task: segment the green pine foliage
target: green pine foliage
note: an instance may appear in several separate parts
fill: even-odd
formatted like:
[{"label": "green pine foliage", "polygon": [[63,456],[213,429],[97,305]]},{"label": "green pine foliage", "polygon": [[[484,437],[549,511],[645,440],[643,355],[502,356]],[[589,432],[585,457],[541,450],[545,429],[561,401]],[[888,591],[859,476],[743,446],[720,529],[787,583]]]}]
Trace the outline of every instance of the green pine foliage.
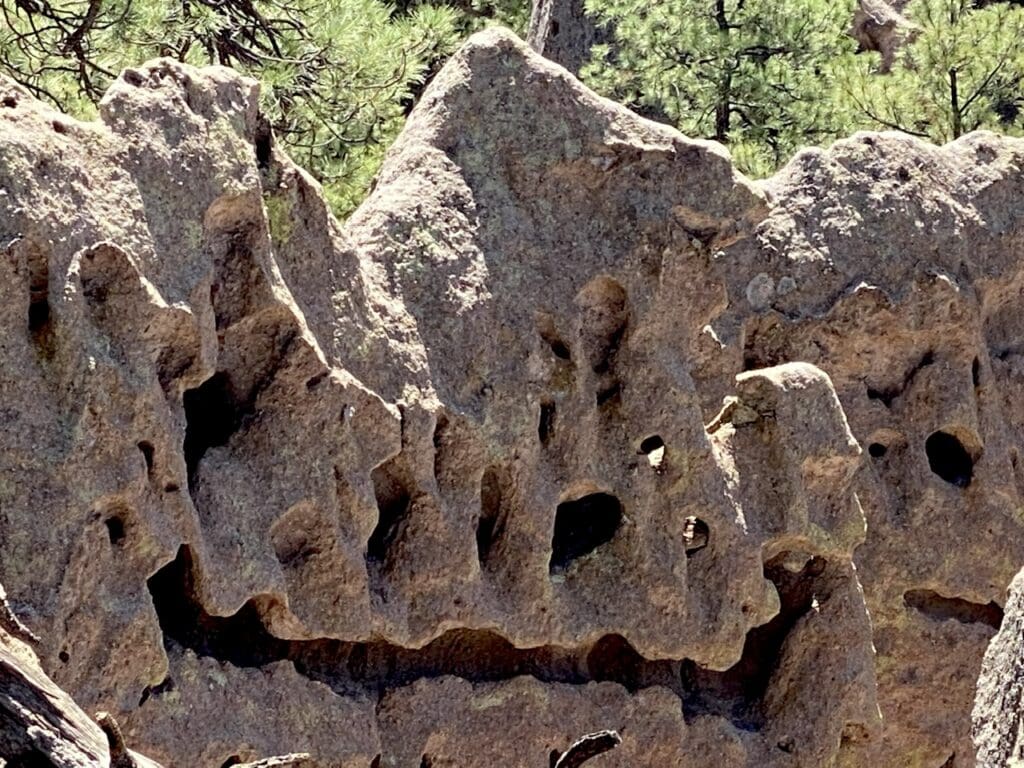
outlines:
[{"label": "green pine foliage", "polygon": [[875,127],[895,128],[942,144],[973,130],[987,128],[1011,134],[1024,134],[1024,6],[1001,2],[979,7],[967,0],[912,0],[905,12],[915,26],[891,75],[876,76],[867,61],[849,71],[846,90],[857,112]]},{"label": "green pine foliage", "polygon": [[[1024,3],[1020,0],[912,0],[903,12],[912,23],[891,73],[880,73],[878,54],[855,54],[855,43],[848,33],[857,0],[585,0],[588,13],[606,28],[605,42],[595,47],[582,76],[592,87],[646,115],[672,123],[686,134],[727,143],[740,169],[757,176],[772,173],[802,146],[826,143],[859,129],[897,129],[941,143],[980,127],[1024,135]],[[0,70],[59,108],[82,117],[91,117],[103,92],[120,70],[161,55],[198,65],[223,63],[261,80],[263,107],[278,137],[295,159],[320,179],[335,210],[344,217],[361,202],[384,155],[427,82],[464,38],[486,24],[501,23],[522,34],[528,24],[531,0],[277,0],[0,0]]]},{"label": "green pine foliage", "polygon": [[985,0],[913,0],[904,12],[914,24],[891,74],[880,74],[877,53],[854,54],[854,41],[847,36],[855,5],[854,0],[668,0],[656,4],[638,0],[587,0],[587,10],[608,27],[612,42],[595,48],[583,76],[594,88],[648,115],[674,124],[687,135],[712,139],[728,144],[739,168],[757,177],[774,171],[801,146],[826,143],[860,129],[897,129],[942,143],[975,129],[987,128],[1009,133],[1024,133],[1024,9],[1020,3]]},{"label": "green pine foliage", "polygon": [[850,121],[837,91],[840,71],[854,51],[855,42],[845,34],[853,14],[853,2],[828,0],[667,0],[655,4],[642,0],[588,0],[588,10],[613,31],[613,43],[595,48],[583,76],[593,87],[646,113],[666,118],[688,135],[713,139],[729,144],[740,167],[754,174],[770,172],[801,146],[822,142],[844,133]]},{"label": "green pine foliage", "polygon": [[395,138],[424,83],[469,32],[492,19],[516,23],[523,3],[498,0],[498,4],[477,0],[462,9],[416,2],[398,8],[373,0],[0,0],[0,70],[59,108],[82,117],[92,117],[103,92],[121,70],[160,55],[197,65],[218,64],[231,66],[262,81],[263,107],[278,137],[295,159],[319,178],[336,212],[345,216],[362,200],[385,150]]}]

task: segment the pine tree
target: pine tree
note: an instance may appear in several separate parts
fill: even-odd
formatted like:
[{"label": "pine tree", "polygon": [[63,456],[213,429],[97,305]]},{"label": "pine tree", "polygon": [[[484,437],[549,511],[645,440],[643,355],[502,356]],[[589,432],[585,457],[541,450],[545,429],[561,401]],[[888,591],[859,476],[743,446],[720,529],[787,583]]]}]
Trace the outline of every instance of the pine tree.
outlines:
[{"label": "pine tree", "polygon": [[847,132],[850,114],[837,94],[838,72],[850,62],[855,42],[845,34],[853,14],[853,3],[824,0],[669,0],[655,4],[639,0],[588,0],[588,10],[613,29],[614,43],[596,47],[583,77],[599,90],[647,114],[665,118],[690,136],[714,139],[728,144],[740,168],[756,174],[772,171],[800,146],[822,142]]},{"label": "pine tree", "polygon": [[43,0],[0,0],[0,72],[15,79],[40,98],[77,116],[90,118],[105,89],[121,70],[160,55],[197,65],[216,64],[231,66],[262,81],[263,107],[277,136],[297,160],[321,180],[336,210],[344,216],[362,199],[384,151],[397,134],[425,78],[449,55],[468,31],[490,19],[512,18],[521,3],[502,0],[497,4],[474,0],[459,11],[443,5],[411,3],[399,10],[377,0]]},{"label": "pine tree", "polygon": [[979,7],[968,0],[912,0],[905,12],[916,26],[916,32],[900,54],[897,65],[889,75],[876,75],[865,62],[851,72],[845,89],[860,114],[873,126],[900,130],[941,143],[982,127],[1009,133],[1024,133],[1024,7],[1000,1]]}]

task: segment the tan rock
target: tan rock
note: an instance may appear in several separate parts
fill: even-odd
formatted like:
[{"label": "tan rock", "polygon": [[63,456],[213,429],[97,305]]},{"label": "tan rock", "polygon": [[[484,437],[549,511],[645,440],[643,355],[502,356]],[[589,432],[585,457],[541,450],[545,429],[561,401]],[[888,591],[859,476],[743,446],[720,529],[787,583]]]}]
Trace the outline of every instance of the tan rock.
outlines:
[{"label": "tan rock", "polygon": [[312,766],[543,765],[586,732],[617,729],[623,746],[593,760],[596,765],[973,766],[970,713],[984,647],[998,626],[1005,589],[1024,557],[1019,295],[1024,244],[1024,142],[978,133],[941,148],[891,134],[866,134],[800,155],[774,178],[755,184],[737,173],[722,146],[688,139],[598,97],[504,31],[476,35],[431,83],[383,166],[374,191],[343,229],[331,218],[317,184],[290,163],[261,130],[255,84],[228,71],[161,60],[124,73],[104,100],[99,123],[77,123],[54,113],[5,80],[0,92],[0,454],[0,573],[16,617],[39,636],[43,667],[86,708],[113,714],[131,746],[170,765],[226,765],[307,752]]}]

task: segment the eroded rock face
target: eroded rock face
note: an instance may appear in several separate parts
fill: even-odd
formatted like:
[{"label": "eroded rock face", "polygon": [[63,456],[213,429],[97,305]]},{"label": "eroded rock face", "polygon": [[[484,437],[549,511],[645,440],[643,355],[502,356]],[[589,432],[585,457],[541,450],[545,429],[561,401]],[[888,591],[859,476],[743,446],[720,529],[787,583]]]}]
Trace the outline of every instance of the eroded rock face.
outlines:
[{"label": "eroded rock face", "polygon": [[41,637],[44,668],[85,707],[114,712],[131,746],[169,765],[224,765],[304,751],[317,766],[541,766],[589,730],[618,729],[623,744],[593,765],[973,766],[970,708],[984,647],[1000,622],[1004,590],[1024,556],[1018,468],[1019,266],[1024,250],[1024,143],[979,133],[940,149],[893,135],[859,135],[826,151],[805,151],[774,179],[754,184],[736,172],[721,146],[687,139],[598,97],[505,32],[479,34],[435,78],[389,156],[370,198],[341,230],[314,182],[285,158],[261,129],[254,84],[224,69],[195,70],[164,59],[125,73],[103,100],[101,122],[83,125],[48,110],[11,83],[0,88],[1,355],[0,574],[19,618]]},{"label": "eroded rock face", "polygon": [[1024,663],[1024,602],[1024,570],[1021,570],[1011,585],[1003,623],[986,652],[978,682],[978,690],[973,715],[975,742],[978,748],[977,759],[979,766],[1018,766],[1024,763]]}]

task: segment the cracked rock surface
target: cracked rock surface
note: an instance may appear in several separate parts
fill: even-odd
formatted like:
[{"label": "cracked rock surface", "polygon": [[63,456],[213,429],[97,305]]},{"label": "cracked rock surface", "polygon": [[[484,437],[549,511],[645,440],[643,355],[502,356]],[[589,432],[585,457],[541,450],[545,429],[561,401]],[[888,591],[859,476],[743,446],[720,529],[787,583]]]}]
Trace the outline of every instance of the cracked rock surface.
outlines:
[{"label": "cracked rock surface", "polygon": [[129,746],[167,765],[299,764],[313,766],[546,766],[585,733],[615,729],[623,742],[588,766],[977,766],[970,714],[984,650],[1002,621],[1006,588],[1024,560],[1021,447],[1024,442],[1024,141],[977,133],[940,148],[893,134],[859,134],[826,150],[806,150],[766,182],[744,179],[718,144],[688,139],[599,97],[500,29],[474,36],[429,86],[385,162],[370,197],[342,228],[331,216],[318,186],[261,131],[256,84],[230,71],[159,60],[123,74],[104,98],[98,123],[57,115],[8,80],[0,84],[0,573],[14,616],[38,637],[42,668],[86,710],[113,713]]}]

